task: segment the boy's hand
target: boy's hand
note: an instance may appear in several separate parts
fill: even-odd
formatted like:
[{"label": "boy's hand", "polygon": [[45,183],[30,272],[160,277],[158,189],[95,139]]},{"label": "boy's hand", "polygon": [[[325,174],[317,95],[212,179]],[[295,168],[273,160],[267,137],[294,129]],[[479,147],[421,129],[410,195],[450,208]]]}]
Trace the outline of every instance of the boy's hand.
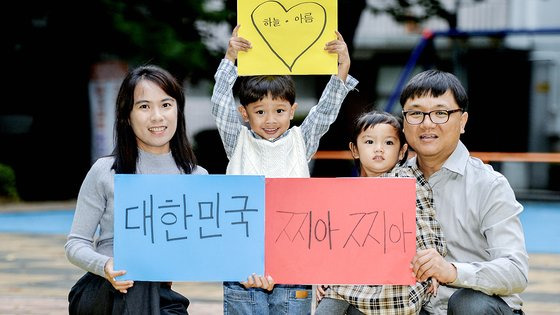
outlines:
[{"label": "boy's hand", "polygon": [[270,275],[265,277],[266,276],[255,275],[257,274],[252,274],[252,275],[248,277],[247,281],[240,283],[246,288],[259,288],[264,289],[270,291],[273,289],[275,283],[273,279]]},{"label": "boy's hand", "polygon": [[239,51],[243,51],[247,52],[252,47],[250,42],[242,37],[238,37],[238,29],[241,27],[238,24],[234,29],[231,37],[229,40],[228,46],[225,58],[233,62],[234,64],[237,57]]},{"label": "boy's hand", "polygon": [[337,31],[335,31],[338,39],[331,41],[327,43],[324,49],[331,53],[338,53],[338,77],[344,81],[342,82],[346,82],[346,78],[348,74],[350,66],[350,58],[347,46],[341,34]]}]

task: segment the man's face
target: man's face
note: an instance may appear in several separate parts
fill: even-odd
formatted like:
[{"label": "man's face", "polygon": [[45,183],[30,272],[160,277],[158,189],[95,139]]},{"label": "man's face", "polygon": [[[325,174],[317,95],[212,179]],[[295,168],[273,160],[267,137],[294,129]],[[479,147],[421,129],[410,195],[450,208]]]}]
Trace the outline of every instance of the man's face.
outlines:
[{"label": "man's face", "polygon": [[[405,119],[403,123],[405,136],[408,143],[414,150],[417,154],[420,161],[430,161],[432,166],[441,167],[454,150],[465,127],[468,117],[468,113],[459,111],[449,114],[449,119],[446,123],[440,124],[434,124],[428,116],[424,116],[423,122],[417,125],[413,125],[409,123]],[[407,100],[403,107],[404,112],[413,110],[427,113],[436,110],[452,110],[460,108],[459,107],[449,89],[442,95],[438,97],[429,96],[429,95]]]},{"label": "man's face", "polygon": [[280,99],[272,99],[270,94],[260,100],[249,104],[245,107],[240,105],[238,108],[245,122],[248,122],[252,130],[261,137],[268,140],[273,140],[281,136],[290,126],[290,121],[293,119],[295,111],[297,107],[297,102],[292,105],[286,100]]}]

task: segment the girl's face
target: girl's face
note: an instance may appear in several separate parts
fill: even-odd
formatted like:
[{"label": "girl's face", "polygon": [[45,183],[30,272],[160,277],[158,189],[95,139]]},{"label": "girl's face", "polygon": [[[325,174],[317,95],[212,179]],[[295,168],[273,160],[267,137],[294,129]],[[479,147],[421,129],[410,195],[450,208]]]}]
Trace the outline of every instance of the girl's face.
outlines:
[{"label": "girl's face", "polygon": [[134,92],[134,103],[129,120],[136,138],[138,147],[144,151],[154,154],[160,154],[167,153],[171,150],[169,143],[176,131],[177,125],[177,104],[175,99],[168,95],[156,84],[148,80],[141,80],[137,85]]},{"label": "girl's face", "polygon": [[354,158],[359,159],[361,168],[360,172],[360,176],[369,177],[376,177],[392,169],[403,156],[406,151],[407,146],[406,144],[401,148],[398,135],[398,131],[391,125],[387,124],[377,124],[362,131],[357,138],[356,144],[350,142],[349,146]]}]

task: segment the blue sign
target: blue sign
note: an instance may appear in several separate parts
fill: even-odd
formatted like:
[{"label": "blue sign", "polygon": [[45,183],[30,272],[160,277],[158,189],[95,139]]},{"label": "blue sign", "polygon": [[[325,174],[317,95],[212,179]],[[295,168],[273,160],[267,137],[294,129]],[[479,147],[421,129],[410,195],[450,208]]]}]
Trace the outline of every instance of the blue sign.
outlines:
[{"label": "blue sign", "polygon": [[117,174],[115,178],[114,232],[114,270],[127,270],[127,273],[118,279],[128,279],[144,281],[243,281],[253,273],[264,274],[264,176],[220,175],[161,175]]}]

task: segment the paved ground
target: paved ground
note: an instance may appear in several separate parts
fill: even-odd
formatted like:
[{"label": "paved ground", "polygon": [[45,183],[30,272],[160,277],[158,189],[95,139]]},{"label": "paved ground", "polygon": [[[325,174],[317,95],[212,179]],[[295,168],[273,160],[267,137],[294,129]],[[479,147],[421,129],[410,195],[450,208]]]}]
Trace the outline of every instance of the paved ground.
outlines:
[{"label": "paved ground", "polygon": [[[69,263],[64,256],[63,246],[66,238],[61,235],[46,235],[0,234],[0,314],[67,314],[67,295],[72,285],[83,275],[83,271]],[[191,302],[189,309],[191,314],[222,314],[222,292],[221,283],[176,283],[173,288],[189,298]]]},{"label": "paved ground", "polygon": [[[65,256],[63,247],[66,240],[66,235],[4,233],[0,233],[0,314],[21,315],[50,315],[67,314],[67,294],[74,283],[84,274],[82,270],[68,262]],[[222,298],[222,283],[174,283],[173,288],[190,299],[189,314],[211,315],[223,313]],[[0,213],[7,212],[23,212],[66,209],[72,209],[76,206],[74,201],[62,202],[50,202],[0,205]]]},{"label": "paved ground", "polygon": [[[65,235],[0,233],[0,314],[67,314],[67,304],[66,297],[70,288],[84,272],[70,263],[66,260],[63,250]],[[530,280],[528,288],[522,295],[525,301],[524,311],[529,315],[541,315],[560,314],[560,254],[530,254]],[[189,298],[191,302],[189,309],[191,315],[222,314],[222,292],[221,283],[176,283],[173,288]]]}]

